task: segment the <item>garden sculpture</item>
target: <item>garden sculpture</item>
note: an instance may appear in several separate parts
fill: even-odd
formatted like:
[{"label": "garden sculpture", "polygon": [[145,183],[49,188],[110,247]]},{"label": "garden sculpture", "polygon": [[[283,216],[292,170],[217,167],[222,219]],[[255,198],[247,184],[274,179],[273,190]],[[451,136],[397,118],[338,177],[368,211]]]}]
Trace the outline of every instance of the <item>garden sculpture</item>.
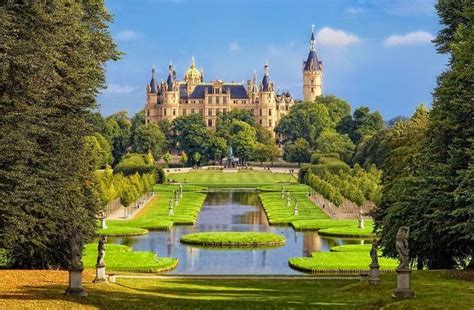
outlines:
[{"label": "garden sculpture", "polygon": [[397,269],[409,269],[409,246],[408,242],[409,232],[409,227],[403,226],[401,227],[400,227],[396,235],[396,249],[399,256],[400,264]]},{"label": "garden sculpture", "polygon": [[105,245],[107,242],[107,238],[108,237],[104,236],[100,238],[98,242],[98,255],[97,260],[96,267],[105,267],[105,260],[104,262],[105,254]]}]

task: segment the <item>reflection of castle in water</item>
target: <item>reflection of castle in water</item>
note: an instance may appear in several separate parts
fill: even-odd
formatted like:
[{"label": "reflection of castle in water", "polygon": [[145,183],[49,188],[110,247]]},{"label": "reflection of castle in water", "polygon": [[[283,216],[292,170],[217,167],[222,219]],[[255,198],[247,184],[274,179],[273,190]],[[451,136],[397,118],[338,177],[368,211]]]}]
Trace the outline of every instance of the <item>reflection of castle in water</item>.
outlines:
[{"label": "reflection of castle in water", "polygon": [[321,237],[315,232],[313,233],[307,233],[303,234],[303,255],[306,256],[310,256],[312,252],[322,251],[321,250]]}]

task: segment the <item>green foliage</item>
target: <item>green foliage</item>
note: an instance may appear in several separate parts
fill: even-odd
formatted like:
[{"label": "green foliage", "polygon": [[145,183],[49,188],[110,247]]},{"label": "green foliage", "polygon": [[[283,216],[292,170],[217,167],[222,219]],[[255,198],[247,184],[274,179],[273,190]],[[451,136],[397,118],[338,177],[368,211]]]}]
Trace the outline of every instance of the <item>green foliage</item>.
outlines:
[{"label": "green foliage", "polygon": [[134,153],[130,153],[122,157],[124,158],[115,166],[114,171],[116,173],[121,173],[127,176],[132,175],[136,173],[143,174],[150,173],[154,173],[156,168],[155,165],[147,163],[147,155]]},{"label": "green foliage", "polygon": [[165,137],[160,128],[157,124],[150,124],[139,126],[133,133],[133,150],[138,153],[146,153],[151,152],[154,158],[159,159],[162,154],[162,150],[165,144]]},{"label": "green foliage", "polygon": [[97,107],[95,97],[105,85],[104,64],[110,60],[116,60],[119,56],[108,30],[108,25],[112,19],[102,1],[13,1],[2,2],[0,40],[2,46],[0,70],[2,78],[0,113],[1,132],[0,139],[0,178],[1,188],[0,247],[7,249],[8,258],[14,268],[68,268],[76,246],[80,249],[93,235],[95,228],[95,213],[100,205],[92,187],[93,173],[83,141],[85,137],[92,134],[90,122],[92,111]]},{"label": "green foliage", "polygon": [[233,109],[225,114],[220,114],[218,117],[216,127],[216,132],[218,136],[223,138],[226,141],[230,140],[232,135],[235,134],[234,126],[233,121],[241,121],[255,128],[255,121],[253,116],[250,110],[242,109]]},{"label": "green foliage", "polygon": [[[186,152],[182,152],[180,156],[180,161],[182,164],[186,164],[189,160],[187,155]],[[194,162],[197,164],[198,164],[198,162]],[[198,154],[196,151],[195,154]],[[193,159],[194,161],[194,156]]]},{"label": "green foliage", "polygon": [[248,159],[251,159],[256,145],[256,130],[252,126],[247,123],[243,121],[238,120],[234,120],[231,122],[230,135],[230,142],[234,150],[234,154],[242,161],[240,162],[244,162]]},{"label": "green foliage", "polygon": [[285,238],[277,234],[261,232],[219,232],[216,231],[212,232],[202,232],[183,235],[180,240],[182,243],[216,247],[257,247],[266,246],[264,247],[273,246],[285,245]]},{"label": "green foliage", "polygon": [[334,162],[336,160],[340,160],[340,157],[338,153],[319,153],[315,152],[311,154],[310,164],[326,164]]},{"label": "green foliage", "polygon": [[271,144],[265,144],[257,142],[255,145],[253,153],[253,159],[260,162],[261,163],[267,161],[272,162],[279,156],[280,152],[280,151],[276,144],[272,142]]},{"label": "green foliage", "polygon": [[300,164],[305,162],[309,162],[311,154],[309,142],[302,138],[298,138],[295,142],[294,144],[286,144],[284,148],[284,159],[291,162],[297,162],[299,166]]},{"label": "green foliage", "polygon": [[337,126],[337,129],[340,133],[348,135],[354,143],[358,143],[363,136],[367,135],[371,135],[381,130],[385,127],[384,121],[382,115],[378,111],[370,113],[369,107],[360,107],[354,111],[353,116],[347,116],[342,119]]},{"label": "green foliage", "polygon": [[166,163],[167,165],[172,159],[172,154],[170,152],[166,152],[164,156],[163,155],[163,159]]},{"label": "green foliage", "polygon": [[316,151],[320,153],[335,153],[339,154],[340,158],[346,162],[350,162],[352,157],[355,146],[354,145],[348,136],[344,134],[340,134],[333,130],[325,129],[316,140]]},{"label": "green foliage", "polygon": [[464,266],[471,260],[474,246],[474,226],[473,222],[474,198],[472,188],[474,188],[473,158],[474,150],[474,107],[472,100],[474,93],[472,82],[474,78],[474,66],[472,56],[474,52],[474,12],[469,2],[442,1],[437,6],[440,17],[445,26],[440,32],[436,41],[440,52],[449,52],[451,57],[449,69],[440,75],[434,94],[433,107],[427,119],[426,113],[418,109],[414,116],[403,126],[397,124],[394,136],[391,140],[391,149],[387,161],[384,176],[384,190],[380,207],[374,214],[382,239],[386,254],[392,256],[396,255],[392,240],[396,234],[396,230],[402,225],[410,227],[410,258],[417,263],[417,268],[448,268]]},{"label": "green foliage", "polygon": [[289,113],[281,118],[274,131],[284,137],[284,142],[294,143],[299,138],[305,139],[311,147],[314,147],[316,140],[324,129],[330,128],[334,128],[335,125],[330,116],[328,108],[324,105],[312,102],[303,102],[305,103],[298,104],[293,107]]},{"label": "green foliage", "polygon": [[334,96],[330,95],[331,96],[318,96],[315,101],[317,103],[324,104],[327,108],[329,112],[330,117],[334,124],[338,124],[342,118],[349,116],[351,111],[351,107],[349,103],[345,101]]}]

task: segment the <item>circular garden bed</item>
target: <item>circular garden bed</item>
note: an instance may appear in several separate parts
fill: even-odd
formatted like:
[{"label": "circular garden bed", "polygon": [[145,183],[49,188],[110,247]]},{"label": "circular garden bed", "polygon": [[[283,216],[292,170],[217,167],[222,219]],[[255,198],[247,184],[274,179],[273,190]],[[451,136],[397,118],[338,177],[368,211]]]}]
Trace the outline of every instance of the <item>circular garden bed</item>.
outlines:
[{"label": "circular garden bed", "polygon": [[180,240],[182,243],[189,244],[213,247],[271,247],[285,245],[285,238],[277,234],[260,232],[203,232],[201,233],[195,233],[182,236]]}]

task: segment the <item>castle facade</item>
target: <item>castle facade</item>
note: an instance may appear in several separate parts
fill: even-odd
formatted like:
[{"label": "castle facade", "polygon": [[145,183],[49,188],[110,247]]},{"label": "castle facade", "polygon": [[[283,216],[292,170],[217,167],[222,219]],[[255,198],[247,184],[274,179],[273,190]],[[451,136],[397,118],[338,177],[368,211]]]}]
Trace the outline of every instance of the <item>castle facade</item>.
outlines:
[{"label": "castle facade", "polygon": [[[257,82],[256,73],[245,85],[241,83],[229,83],[219,80],[204,82],[204,73],[197,68],[193,57],[191,65],[185,73],[183,80],[178,80],[173,65],[169,64],[167,80],[158,83],[154,67],[150,83],[146,87],[145,124],[156,123],[162,120],[172,121],[176,117],[198,113],[203,116],[208,127],[215,128],[219,114],[225,114],[234,109],[241,109],[250,110],[255,119],[256,123],[273,132],[273,130],[281,118],[288,113],[295,102],[289,92],[277,93],[270,77],[268,63],[264,64],[264,74],[260,83]],[[315,48],[314,30],[311,35],[310,50],[306,61],[303,61],[303,93],[304,101],[314,101],[316,97],[321,95],[322,73],[322,62],[318,60]]]}]

